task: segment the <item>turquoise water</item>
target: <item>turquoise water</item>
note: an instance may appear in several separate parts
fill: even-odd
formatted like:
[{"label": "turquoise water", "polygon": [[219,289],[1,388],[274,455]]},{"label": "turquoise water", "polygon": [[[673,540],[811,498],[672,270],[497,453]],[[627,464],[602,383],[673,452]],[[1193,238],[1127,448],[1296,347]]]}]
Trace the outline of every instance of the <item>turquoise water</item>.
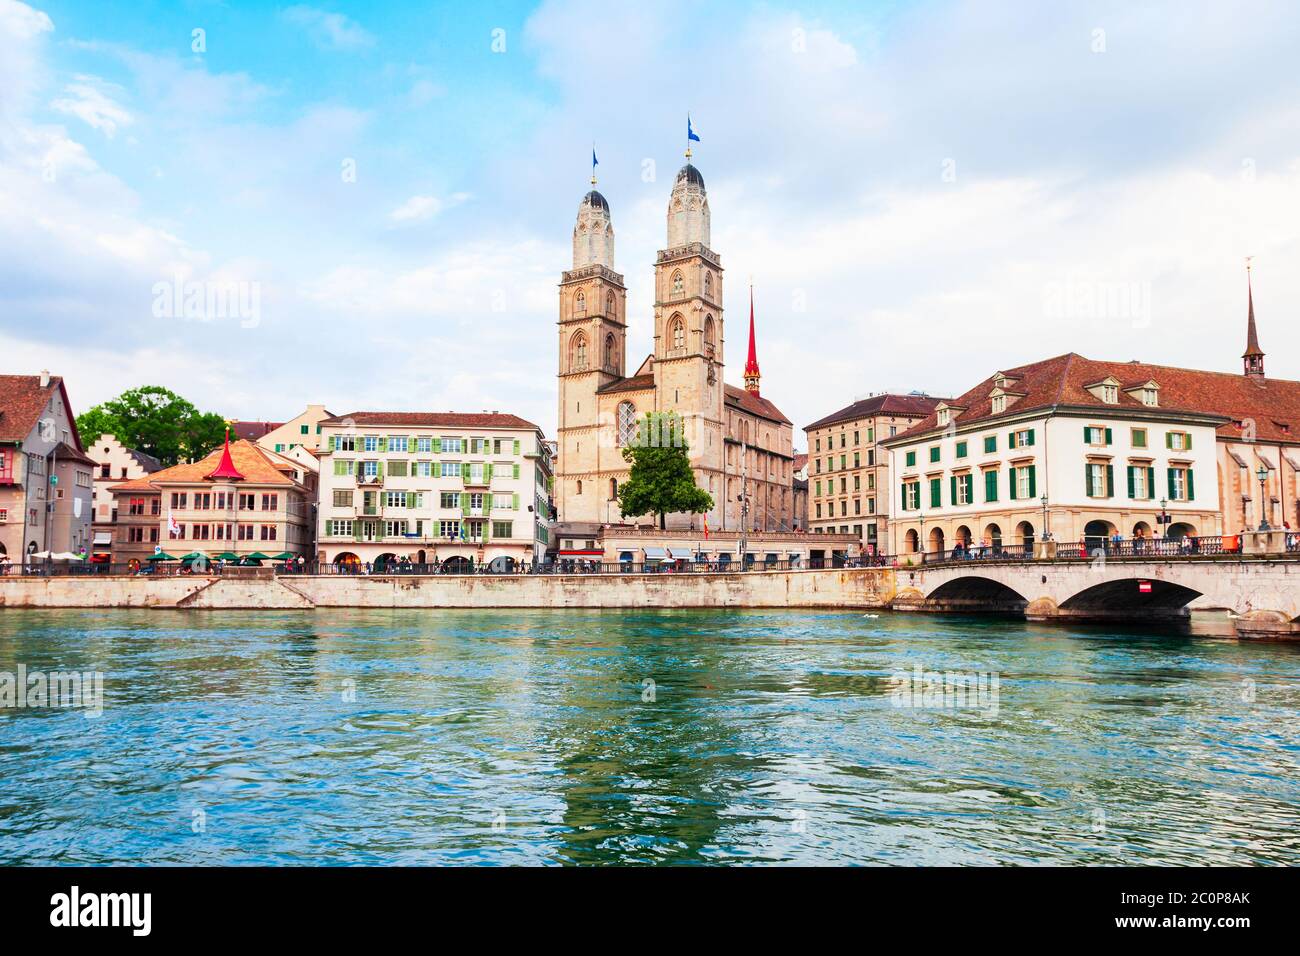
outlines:
[{"label": "turquoise water", "polygon": [[[12,864],[430,864],[434,863],[1163,864],[1300,863],[1300,648],[1107,629],[1061,628],[987,619],[831,612],[587,612],[407,611],[229,612],[0,610],[0,670],[100,670],[105,674],[103,716],[65,709],[0,709],[0,862]],[[891,676],[919,665],[926,670],[996,673],[998,706],[900,707],[891,696]]]}]

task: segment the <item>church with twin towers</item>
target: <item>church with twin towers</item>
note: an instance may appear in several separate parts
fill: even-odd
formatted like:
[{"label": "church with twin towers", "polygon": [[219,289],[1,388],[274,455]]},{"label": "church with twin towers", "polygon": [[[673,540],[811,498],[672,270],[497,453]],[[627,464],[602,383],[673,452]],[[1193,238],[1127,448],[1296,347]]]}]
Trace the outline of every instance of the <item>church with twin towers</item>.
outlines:
[{"label": "church with twin towers", "polygon": [[[666,240],[655,261],[653,315],[628,318],[627,289],[615,263],[615,233],[610,203],[594,186],[581,200],[574,229],[572,268],[562,273],[559,289],[558,346],[558,459],[554,490],[559,522],[624,523],[617,495],[630,470],[621,453],[647,412],[676,411],[685,421],[690,460],[697,484],[712,496],[715,507],[707,514],[709,531],[742,531],[742,497],[748,496],[748,531],[807,530],[796,526],[793,503],[793,428],[786,416],[761,394],[751,294],[749,305],[748,349],[743,388],[725,382],[724,272],[720,256],[711,248],[709,203],[703,177],[687,152],[687,164],[677,173],[667,205]],[[630,322],[653,322],[653,351],[629,371],[626,339]],[[703,516],[668,515],[667,528],[703,530]]]}]

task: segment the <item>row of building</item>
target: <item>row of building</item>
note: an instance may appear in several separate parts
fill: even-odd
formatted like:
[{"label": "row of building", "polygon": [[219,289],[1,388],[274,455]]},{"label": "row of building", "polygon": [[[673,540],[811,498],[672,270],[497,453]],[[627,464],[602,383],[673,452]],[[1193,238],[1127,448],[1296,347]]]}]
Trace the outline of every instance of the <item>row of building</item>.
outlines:
[{"label": "row of building", "polygon": [[1259,341],[1248,272],[1247,328],[1241,375],[1143,363],[1098,361],[1072,353],[997,371],[952,399],[919,395],[877,395],[854,403],[806,427],[809,528],[815,533],[853,533],[866,551],[905,556],[979,546],[1031,546],[1045,538],[1063,542],[1164,537],[1234,536],[1247,531],[1300,527],[1297,475],[1300,470],[1300,382],[1267,378]]}]

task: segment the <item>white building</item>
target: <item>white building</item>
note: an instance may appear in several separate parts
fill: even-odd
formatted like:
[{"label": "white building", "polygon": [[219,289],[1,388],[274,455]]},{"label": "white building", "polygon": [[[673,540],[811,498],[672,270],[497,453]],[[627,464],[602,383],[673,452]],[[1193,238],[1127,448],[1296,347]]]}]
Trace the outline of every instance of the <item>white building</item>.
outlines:
[{"label": "white building", "polygon": [[488,562],[497,570],[542,560],[551,542],[550,455],[539,427],[514,415],[495,413],[356,412],[322,420],[318,525],[318,560],[323,564],[385,566],[397,562],[465,569]]},{"label": "white building", "polygon": [[1193,407],[1185,370],[1092,360],[1070,354],[997,373],[956,399],[940,403],[932,414],[899,436],[883,441],[890,458],[890,551],[898,556],[950,550],[957,546],[1031,546],[1047,531],[1057,542],[1143,537],[1218,535],[1223,532],[1218,486],[1216,432],[1229,418]]}]

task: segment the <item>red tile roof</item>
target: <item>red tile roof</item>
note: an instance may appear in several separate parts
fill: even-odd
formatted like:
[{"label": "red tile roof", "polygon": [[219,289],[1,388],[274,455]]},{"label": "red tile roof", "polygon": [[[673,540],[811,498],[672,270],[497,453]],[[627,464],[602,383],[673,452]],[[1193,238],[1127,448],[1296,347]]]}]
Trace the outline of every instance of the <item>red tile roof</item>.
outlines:
[{"label": "red tile roof", "polygon": [[940,398],[917,394],[906,395],[889,393],[884,393],[859,400],[805,427],[805,432],[845,421],[881,415],[896,416],[922,416],[930,414],[938,403],[945,400]]},{"label": "red tile roof", "polygon": [[515,415],[502,413],[408,412],[388,412],[359,411],[348,414],[325,419],[320,424],[345,425],[350,422],[357,425],[372,426],[479,428],[537,429],[536,425]]},{"label": "red tile roof", "polygon": [[[36,425],[40,416],[47,406],[54,391],[59,390],[70,420],[73,414],[61,376],[50,376],[48,385],[41,387],[39,375],[0,375],[0,442],[22,443]],[[79,450],[82,446],[75,423],[71,421],[72,442]]]},{"label": "red tile roof", "polygon": [[653,372],[619,379],[596,390],[600,394],[604,394],[628,391],[640,391],[654,388],[655,383]]},{"label": "red tile roof", "polygon": [[[137,491],[157,491],[161,485],[173,483],[198,483],[209,481],[208,476],[220,465],[225,445],[199,461],[176,465],[142,477],[111,486],[110,492]],[[236,469],[244,476],[243,485],[268,485],[291,486],[298,484],[280,473],[280,463],[251,441],[240,440],[230,443],[230,454]]]},{"label": "red tile roof", "polygon": [[727,384],[724,389],[724,403],[750,414],[783,424],[791,424],[778,408],[769,400],[753,394],[742,388]]},{"label": "red tile roof", "polygon": [[[1244,422],[1253,421],[1256,440],[1300,443],[1300,382],[1132,362],[1097,361],[1069,353],[1007,370],[1002,373],[1016,379],[1009,390],[1023,395],[1002,414],[993,416],[990,395],[996,375],[987,378],[952,403],[968,406],[955,420],[959,426],[984,419],[993,420],[1061,406],[1152,412],[1158,411],[1225,417],[1231,421],[1217,427],[1220,437],[1241,438]],[[1128,385],[1153,380],[1159,387],[1157,408],[1144,405],[1139,397],[1120,390],[1117,404],[1107,404],[1085,388],[1109,377]],[[932,413],[900,437],[922,433],[936,427],[936,415]]]},{"label": "red tile roof", "polygon": [[793,470],[796,471],[800,470],[806,466],[809,458],[808,454],[804,453],[799,453],[794,456],[793,465]]}]

